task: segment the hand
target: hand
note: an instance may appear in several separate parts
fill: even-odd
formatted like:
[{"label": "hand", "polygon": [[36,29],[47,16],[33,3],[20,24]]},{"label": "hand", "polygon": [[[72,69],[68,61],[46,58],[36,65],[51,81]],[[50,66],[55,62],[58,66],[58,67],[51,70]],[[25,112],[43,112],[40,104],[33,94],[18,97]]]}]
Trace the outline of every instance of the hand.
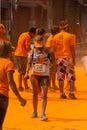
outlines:
[{"label": "hand", "polygon": [[26,100],[22,98],[20,98],[19,102],[20,100],[20,105],[23,106],[27,105],[26,104]]}]

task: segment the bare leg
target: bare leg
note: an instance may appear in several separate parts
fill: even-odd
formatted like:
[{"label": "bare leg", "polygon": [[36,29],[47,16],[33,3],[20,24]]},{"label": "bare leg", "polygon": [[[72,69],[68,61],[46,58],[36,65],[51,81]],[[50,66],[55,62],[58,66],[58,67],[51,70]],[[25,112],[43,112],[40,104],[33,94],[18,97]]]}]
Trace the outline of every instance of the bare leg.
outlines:
[{"label": "bare leg", "polygon": [[59,85],[60,93],[64,93],[64,81],[63,80],[59,80]]},{"label": "bare leg", "polygon": [[62,99],[66,99],[67,98],[64,92],[64,81],[63,80],[59,80],[59,84],[60,94],[60,98]]},{"label": "bare leg", "polygon": [[47,98],[48,86],[42,86],[41,89],[43,97],[42,98],[42,114],[45,114],[45,112],[47,104]]},{"label": "bare leg", "polygon": [[38,113],[37,112],[37,108],[38,102],[38,91],[39,93],[38,80],[34,77],[32,75],[31,80],[33,93],[33,106],[34,112]]},{"label": "bare leg", "polygon": [[76,96],[74,94],[74,85],[75,87],[74,83],[76,82],[72,81],[69,81],[70,87],[69,98],[74,99],[76,99]]},{"label": "bare leg", "polygon": [[21,87],[22,87],[22,74],[18,73],[18,86]]},{"label": "bare leg", "polygon": [[53,72],[52,75],[52,87],[54,90],[58,90],[58,88],[56,84],[56,72]]},{"label": "bare leg", "polygon": [[73,92],[74,90],[75,82],[74,81],[70,81],[69,83],[70,87],[70,92]]},{"label": "bare leg", "polygon": [[24,89],[22,86],[22,74],[20,73],[18,73],[18,87],[19,91],[23,91]]}]

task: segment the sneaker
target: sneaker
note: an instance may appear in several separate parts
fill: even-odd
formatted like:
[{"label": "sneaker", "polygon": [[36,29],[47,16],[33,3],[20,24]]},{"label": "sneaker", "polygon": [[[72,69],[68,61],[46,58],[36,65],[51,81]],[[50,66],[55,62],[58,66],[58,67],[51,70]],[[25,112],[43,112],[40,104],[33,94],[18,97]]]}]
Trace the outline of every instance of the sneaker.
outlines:
[{"label": "sneaker", "polygon": [[62,99],[67,99],[67,96],[65,94],[61,94],[60,97]]},{"label": "sneaker", "polygon": [[28,92],[32,92],[32,89],[29,87],[25,87],[25,91]]},{"label": "sneaker", "polygon": [[22,92],[23,90],[24,92],[24,88],[22,86],[17,89]]},{"label": "sneaker", "polygon": [[37,112],[33,112],[31,116],[29,117],[33,118],[36,118],[37,116]]},{"label": "sneaker", "polygon": [[73,94],[75,93],[69,93],[69,98],[72,99],[77,99],[75,95]]},{"label": "sneaker", "polygon": [[41,121],[44,121],[48,119],[45,114],[42,114],[40,118]]}]

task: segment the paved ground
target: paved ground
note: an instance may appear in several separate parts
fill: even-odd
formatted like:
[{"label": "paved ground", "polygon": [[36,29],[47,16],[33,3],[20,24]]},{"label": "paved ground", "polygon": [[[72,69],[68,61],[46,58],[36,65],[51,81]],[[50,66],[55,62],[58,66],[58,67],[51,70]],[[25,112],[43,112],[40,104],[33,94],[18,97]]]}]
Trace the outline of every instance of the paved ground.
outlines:
[{"label": "paved ground", "polygon": [[[11,90],[10,91],[10,100],[8,109],[4,123],[3,128],[4,126],[3,130],[87,130],[87,77],[84,72],[82,65],[79,59],[75,69],[76,69],[76,77],[77,75],[76,86],[77,88],[76,95],[78,99],[76,100],[72,100],[68,99],[64,100],[59,99],[59,91],[52,93],[54,92],[49,92],[48,95],[48,103],[46,113],[48,117],[48,121],[44,122],[39,120],[39,117],[31,120],[30,116],[32,112],[32,93],[22,92],[23,97],[27,99],[27,103],[25,107],[21,107],[18,101]],[[39,116],[40,116],[41,99],[39,97],[38,112]],[[17,71],[15,74],[15,79],[17,83]],[[67,96],[68,94],[68,93],[65,89]]]}]

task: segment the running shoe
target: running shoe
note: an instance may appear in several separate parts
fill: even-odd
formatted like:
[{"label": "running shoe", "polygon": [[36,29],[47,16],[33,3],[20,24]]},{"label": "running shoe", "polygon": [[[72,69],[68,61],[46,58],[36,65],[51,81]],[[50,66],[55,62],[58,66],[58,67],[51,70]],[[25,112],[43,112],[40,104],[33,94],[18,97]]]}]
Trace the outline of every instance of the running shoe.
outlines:
[{"label": "running shoe", "polygon": [[33,118],[36,118],[38,116],[37,112],[33,112],[31,116],[29,117]]},{"label": "running shoe", "polygon": [[64,93],[60,95],[60,98],[63,99],[67,99],[67,97]]},{"label": "running shoe", "polygon": [[75,93],[69,93],[69,98],[72,99],[77,99],[75,95],[73,94]]},{"label": "running shoe", "polygon": [[24,88],[21,86],[17,89],[22,92],[23,90],[24,92]]},{"label": "running shoe", "polygon": [[42,114],[40,118],[40,121],[44,121],[48,119],[45,114]]}]

